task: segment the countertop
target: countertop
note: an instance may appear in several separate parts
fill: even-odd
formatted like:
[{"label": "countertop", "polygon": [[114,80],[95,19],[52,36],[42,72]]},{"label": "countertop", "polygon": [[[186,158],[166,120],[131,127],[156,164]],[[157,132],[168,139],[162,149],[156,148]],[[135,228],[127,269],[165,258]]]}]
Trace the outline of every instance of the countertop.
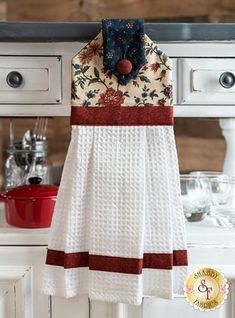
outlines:
[{"label": "countertop", "polygon": [[[90,41],[101,30],[101,22],[0,22],[0,42],[57,42]],[[228,41],[235,40],[235,23],[145,23],[145,32],[152,40],[160,42],[164,41]]]},{"label": "countertop", "polygon": [[[228,227],[220,227],[216,226],[208,219],[203,221],[195,223],[186,223],[186,227],[187,237],[188,246],[217,246],[230,247],[235,246],[235,229]],[[9,225],[5,222],[4,211],[4,206],[1,202],[0,207],[0,245],[47,245],[48,235],[49,229],[24,229],[13,227]]]},{"label": "countertop", "polygon": [[[186,223],[187,240],[189,260],[189,272],[202,266],[208,266],[219,269],[229,280],[235,280],[235,228],[230,228],[220,227],[213,225],[212,221],[209,219],[196,223]],[[25,247],[38,249],[39,248],[45,249],[47,245],[49,229],[24,229],[13,227],[5,223],[3,204],[1,202],[0,207],[0,247],[3,249],[15,248],[14,249]]]}]

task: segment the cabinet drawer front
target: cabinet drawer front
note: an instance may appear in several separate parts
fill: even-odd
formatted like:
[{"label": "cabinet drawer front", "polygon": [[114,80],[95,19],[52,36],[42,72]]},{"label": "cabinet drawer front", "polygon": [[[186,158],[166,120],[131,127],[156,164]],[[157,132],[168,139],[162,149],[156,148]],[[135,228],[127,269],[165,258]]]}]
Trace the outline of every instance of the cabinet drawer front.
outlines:
[{"label": "cabinet drawer front", "polygon": [[[61,61],[60,57],[54,56],[49,57],[45,56],[38,57],[24,56],[0,56],[0,108],[2,104],[36,104],[56,104],[61,102],[61,91],[62,87],[61,82]],[[14,76],[18,77],[15,80]]]},{"label": "cabinet drawer front", "polygon": [[[224,59],[220,58],[216,59],[204,58],[186,58],[178,60],[178,80],[177,103],[180,104],[205,105],[235,105],[235,82],[233,85],[233,75],[235,80],[235,59],[231,58]],[[225,87],[220,83],[221,79],[227,76],[228,72],[232,82],[228,84],[231,87]]]}]

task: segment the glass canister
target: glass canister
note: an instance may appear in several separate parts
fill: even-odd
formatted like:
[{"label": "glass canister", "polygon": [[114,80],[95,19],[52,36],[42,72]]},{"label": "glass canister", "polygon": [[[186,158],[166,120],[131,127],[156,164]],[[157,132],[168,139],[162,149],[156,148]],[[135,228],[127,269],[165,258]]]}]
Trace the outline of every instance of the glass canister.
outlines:
[{"label": "glass canister", "polygon": [[9,147],[7,151],[8,155],[5,164],[5,188],[7,189],[21,185],[28,184],[28,179],[32,177],[40,177],[42,180],[41,184],[48,184],[52,183],[51,176],[51,163],[48,157],[48,151],[47,142],[43,141],[35,141],[31,148],[25,149],[22,148],[22,142],[15,142],[14,145]]},{"label": "glass canister", "polygon": [[12,146],[7,149],[7,155],[8,155],[5,162],[5,188],[7,189],[16,187],[22,184],[23,180],[24,172],[22,168],[16,161],[16,154],[17,150],[13,147]]}]

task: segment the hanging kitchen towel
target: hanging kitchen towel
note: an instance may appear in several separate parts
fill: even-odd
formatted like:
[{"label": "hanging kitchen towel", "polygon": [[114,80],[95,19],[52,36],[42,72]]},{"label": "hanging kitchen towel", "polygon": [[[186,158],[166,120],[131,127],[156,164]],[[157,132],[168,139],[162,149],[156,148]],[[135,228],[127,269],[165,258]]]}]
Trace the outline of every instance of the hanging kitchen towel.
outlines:
[{"label": "hanging kitchen towel", "polygon": [[101,32],[72,59],[72,110],[71,115],[72,137],[65,163],[51,228],[44,276],[43,289],[46,294],[70,297],[81,294],[87,294],[91,299],[140,305],[144,296],[172,298],[173,294],[182,294],[186,272],[187,257],[184,222],[180,193],[178,164],[173,129],[173,121],[171,61],[144,33],[144,24],[142,20],[107,20],[103,21]]}]

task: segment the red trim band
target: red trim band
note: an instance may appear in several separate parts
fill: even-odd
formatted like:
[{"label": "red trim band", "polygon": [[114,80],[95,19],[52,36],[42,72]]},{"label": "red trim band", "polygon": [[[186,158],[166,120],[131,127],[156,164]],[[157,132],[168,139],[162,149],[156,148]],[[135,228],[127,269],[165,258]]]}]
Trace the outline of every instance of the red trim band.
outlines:
[{"label": "red trim band", "polygon": [[141,274],[143,266],[143,259],[129,258],[120,257],[104,256],[94,255],[90,255],[89,258],[89,269],[92,270],[103,271],[112,272],[116,272],[130,274]]},{"label": "red trim band", "polygon": [[188,265],[188,261],[187,252],[186,250],[175,250],[173,253],[173,265],[176,266],[183,266]]},{"label": "red trim band", "polygon": [[101,107],[95,107],[73,106],[71,110],[71,125],[83,125],[112,126],[136,126],[141,125],[145,126],[152,125],[174,125],[173,110],[173,106],[147,106],[139,107],[135,106],[131,107],[125,106],[119,107],[115,106]]},{"label": "red trim band", "polygon": [[61,266],[65,268],[84,267],[87,267],[89,263],[89,253],[87,252],[69,253],[65,253],[62,251],[60,251],[48,249],[47,252],[46,264],[52,265]]},{"label": "red trim band", "polygon": [[67,253],[62,252],[64,251],[59,251],[48,249],[47,254],[46,264],[51,265],[64,267],[65,269],[72,268],[87,267],[91,270],[125,273],[132,274],[141,274],[143,268],[164,269],[170,270],[175,266],[186,266],[188,263],[187,254],[187,250],[181,250],[173,251],[173,254],[167,253],[145,253],[143,259],[108,256],[92,255],[87,252]]}]

